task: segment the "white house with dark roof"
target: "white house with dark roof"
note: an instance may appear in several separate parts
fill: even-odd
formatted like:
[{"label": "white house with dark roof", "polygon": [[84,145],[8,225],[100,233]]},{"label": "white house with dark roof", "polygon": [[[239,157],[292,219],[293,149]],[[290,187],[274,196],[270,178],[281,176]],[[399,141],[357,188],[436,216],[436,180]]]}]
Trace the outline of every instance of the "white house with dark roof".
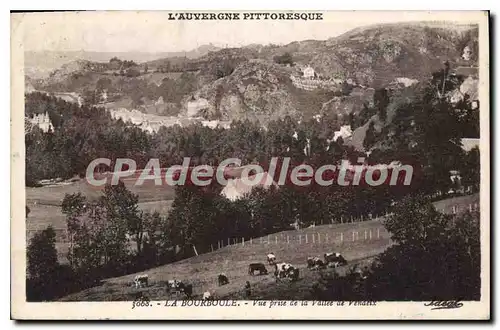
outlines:
[{"label": "white house with dark roof", "polygon": [[304,68],[303,69],[303,77],[307,79],[313,79],[315,76],[315,70],[309,65]]}]

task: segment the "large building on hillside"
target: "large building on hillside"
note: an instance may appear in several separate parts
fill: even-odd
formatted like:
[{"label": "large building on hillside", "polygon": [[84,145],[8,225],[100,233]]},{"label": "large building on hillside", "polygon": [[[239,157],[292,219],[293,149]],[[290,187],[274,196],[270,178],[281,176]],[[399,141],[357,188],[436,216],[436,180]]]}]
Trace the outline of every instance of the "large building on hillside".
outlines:
[{"label": "large building on hillside", "polygon": [[43,132],[47,132],[50,130],[54,130],[54,128],[50,120],[49,114],[46,112],[43,114],[35,114],[34,117],[29,119],[30,123],[35,126],[38,126]]},{"label": "large building on hillside", "polygon": [[303,72],[303,77],[307,79],[313,79],[315,76],[315,71],[311,66],[307,66],[302,70]]},{"label": "large building on hillside", "polygon": [[250,182],[255,182],[255,184],[249,185],[244,182],[241,177],[233,179],[229,179],[226,186],[221,190],[221,195],[227,198],[232,201],[240,199],[251,192],[254,188],[259,187],[263,188],[268,189],[272,186],[278,187],[278,185],[273,179],[267,172],[265,172],[252,175],[247,177]]}]

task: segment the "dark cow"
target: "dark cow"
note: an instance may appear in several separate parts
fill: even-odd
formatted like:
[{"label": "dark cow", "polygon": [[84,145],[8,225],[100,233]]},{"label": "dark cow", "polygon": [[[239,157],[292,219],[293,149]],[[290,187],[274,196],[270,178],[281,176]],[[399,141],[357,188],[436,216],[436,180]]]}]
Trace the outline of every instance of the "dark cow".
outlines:
[{"label": "dark cow", "polygon": [[324,261],[317,257],[308,257],[307,260],[307,268],[310,269],[316,269],[325,268],[326,266],[325,262]]},{"label": "dark cow", "polygon": [[181,283],[180,290],[185,294],[187,298],[191,298],[193,293],[193,288],[192,284],[187,284]]},{"label": "dark cow", "polygon": [[149,286],[148,285],[148,275],[146,274],[142,274],[144,275],[137,275],[134,279],[134,284],[136,288],[145,287]]},{"label": "dark cow", "polygon": [[362,269],[359,268],[359,264],[358,266],[357,264],[350,268],[349,273],[358,281],[362,281],[366,280],[369,276],[370,275],[370,271],[368,267],[366,266]]},{"label": "dark cow", "polygon": [[329,265],[331,267],[335,267],[347,265],[347,262],[345,258],[339,253],[325,253],[324,256],[325,263]]},{"label": "dark cow", "polygon": [[297,281],[299,278],[299,269],[294,267],[291,269],[290,269],[287,275],[288,279],[289,278],[293,281]]},{"label": "dark cow", "polygon": [[268,272],[264,264],[262,263],[251,263],[250,265],[249,263],[248,274],[250,275],[254,275],[255,271],[259,271],[259,275],[267,275],[268,273]]},{"label": "dark cow", "polygon": [[221,286],[228,284],[229,284],[229,282],[228,277],[224,274],[219,274],[218,277],[218,285]]}]

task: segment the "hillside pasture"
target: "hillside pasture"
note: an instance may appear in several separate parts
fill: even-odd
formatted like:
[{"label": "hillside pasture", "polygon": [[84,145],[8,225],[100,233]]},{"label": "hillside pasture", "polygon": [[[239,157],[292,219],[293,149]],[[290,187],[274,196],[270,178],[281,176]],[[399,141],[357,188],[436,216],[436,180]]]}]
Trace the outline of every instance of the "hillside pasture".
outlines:
[{"label": "hillside pasture", "polygon": [[[327,252],[341,252],[348,261],[350,265],[334,270],[343,276],[351,266],[356,264],[360,267],[370,266],[376,256],[386,250],[392,243],[390,235],[382,225],[383,218],[367,221],[325,225],[302,229],[285,231],[254,239],[232,237],[227,240],[212,243],[214,251],[170,264],[143,271],[141,274],[148,274],[150,281],[148,287],[136,289],[131,285],[137,273],[105,280],[102,285],[95,287],[64,297],[63,301],[130,301],[142,294],[154,300],[167,300],[186,299],[183,294],[178,295],[167,290],[166,281],[176,279],[193,285],[194,299],[201,299],[204,291],[209,291],[217,297],[223,299],[245,299],[244,288],[246,281],[250,282],[252,289],[252,299],[293,300],[312,299],[311,294],[314,284],[320,280],[322,273],[333,273],[332,269],[313,271],[306,269],[307,257],[322,256]],[[271,252],[275,253],[278,262],[288,262],[300,268],[300,279],[296,282],[282,281],[277,283],[272,274],[273,267],[267,264],[266,255]],[[471,204],[478,202],[479,196],[475,194],[470,196],[461,196],[433,203],[439,210],[450,211],[454,205],[459,212],[466,211]],[[263,262],[270,273],[269,275],[248,275],[248,265],[254,262]],[[222,272],[228,276],[230,283],[220,288],[217,284],[217,276]],[[219,244],[224,244],[219,250]]]},{"label": "hillside pasture", "polygon": [[[100,301],[133,300],[140,291],[152,299],[160,300],[184,298],[167,291],[166,280],[177,279],[192,284],[194,297],[200,299],[204,292],[209,290],[218,297],[239,297],[242,293],[246,281],[250,282],[258,299],[266,299],[277,294],[275,290],[267,290],[268,286],[276,286],[273,274],[273,266],[267,265],[266,256],[271,251],[277,256],[278,262],[288,262],[299,267],[301,273],[300,280],[295,283],[289,283],[285,280],[277,285],[281,295],[276,299],[297,299],[301,295],[307,295],[314,283],[320,276],[317,271],[306,270],[306,260],[308,256],[318,256],[322,258],[325,252],[341,252],[347,260],[363,263],[385,250],[391,244],[390,237],[378,219],[364,222],[317,226],[313,228],[287,231],[263,237],[254,239],[236,243],[211,252],[142,272],[140,274],[148,274],[150,281],[150,287],[137,289],[132,286],[133,279],[137,274],[108,279],[104,284],[64,298],[64,300],[89,301]],[[269,275],[248,275],[248,265],[254,262],[263,262],[270,273]],[[219,287],[217,283],[217,276],[222,272],[228,276],[230,284]],[[348,267],[340,267],[339,273],[345,272]],[[369,234],[365,238],[365,232],[372,232],[371,240]]]},{"label": "hillside pasture", "polygon": [[[60,206],[65,195],[79,192],[91,200],[97,199],[102,193],[104,186],[97,187],[90,184],[84,179],[72,182],[67,182],[37,187],[26,187],[26,199],[28,204],[33,203],[48,205]],[[147,202],[165,200],[172,200],[175,196],[175,188],[165,184],[156,186],[152,180],[147,180],[141,185],[135,185],[137,177],[125,177],[121,180],[132,193],[137,194],[139,198],[139,202]],[[107,175],[108,182],[110,183],[111,175]],[[96,179],[102,179],[100,177]]]}]

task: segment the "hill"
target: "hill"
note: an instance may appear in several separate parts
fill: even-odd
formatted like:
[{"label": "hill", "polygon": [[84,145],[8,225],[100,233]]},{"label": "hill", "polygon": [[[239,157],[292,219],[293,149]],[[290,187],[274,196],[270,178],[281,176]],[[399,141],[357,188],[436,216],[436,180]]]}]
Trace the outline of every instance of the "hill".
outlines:
[{"label": "hill", "polygon": [[[398,77],[404,77],[420,80],[429,77],[431,72],[441,68],[445,60],[455,63],[459,61],[465,46],[468,42],[473,42],[478,30],[471,26],[430,24],[423,22],[412,24],[384,24],[356,29],[325,42],[325,46],[329,51],[322,52],[329,54],[330,61],[323,61],[328,59],[323,54],[314,56],[311,60],[314,65],[319,67],[329,74],[334,74],[340,71],[340,73],[357,80],[360,84],[375,87],[386,86]],[[471,29],[474,31],[472,36],[468,33]]]},{"label": "hill", "polygon": [[273,119],[282,118],[288,115],[295,117],[310,117],[321,109],[324,103],[328,101],[335,95],[333,91],[325,91],[320,89],[312,91],[305,90],[295,87],[290,76],[296,72],[293,68],[284,67],[274,63],[261,60],[251,60],[237,66],[232,73],[205,85],[184,99],[185,110],[189,112],[190,102],[201,99],[208,101],[205,108],[200,109],[205,117],[212,119],[237,120],[248,119],[265,123]]},{"label": "hill", "polygon": [[93,62],[107,62],[114,57],[139,63],[174,57],[185,57],[191,59],[197,58],[205,55],[209,52],[218,50],[219,48],[211,44],[206,45],[202,45],[192,50],[181,52],[162,52],[158,53],[136,52],[104,52],[82,51],[25,51],[25,69],[27,74],[34,78],[45,78],[52,71],[68,63],[83,60]]},{"label": "hill", "polygon": [[[169,54],[169,56],[138,63],[134,72],[124,73],[107,69],[88,69],[89,65],[97,68],[101,65],[96,62],[88,63],[81,60],[56,71],[47,79],[34,86],[40,90],[49,90],[53,92],[79,92],[102,88],[102,80],[111,81],[105,85],[111,90],[117,100],[133,99],[125,107],[130,108],[144,107],[147,113],[147,104],[156,102],[160,96],[176,110],[168,110],[168,114],[187,113],[190,101],[202,98],[208,103],[199,114],[211,119],[246,119],[258,120],[265,124],[268,119],[290,115],[299,118],[325,112],[336,113],[359,112],[363,104],[371,102],[370,89],[392,85],[396,79],[427,80],[431,73],[441,68],[444,61],[449,61],[452,66],[461,65],[466,69],[477,64],[477,28],[471,26],[413,23],[395,25],[387,24],[356,29],[340,36],[323,41],[313,40],[300,41],[281,46],[271,45],[265,46],[255,45],[239,48],[218,49],[212,46],[201,47],[189,54]],[[274,63],[286,53],[291,55],[292,66]],[[314,69],[314,78],[302,80],[303,69],[309,66]],[[183,72],[184,80],[179,82],[168,75],[173,72]],[[473,50],[468,61],[461,58],[465,46]],[[350,93],[355,86],[362,91],[355,94]]]}]

